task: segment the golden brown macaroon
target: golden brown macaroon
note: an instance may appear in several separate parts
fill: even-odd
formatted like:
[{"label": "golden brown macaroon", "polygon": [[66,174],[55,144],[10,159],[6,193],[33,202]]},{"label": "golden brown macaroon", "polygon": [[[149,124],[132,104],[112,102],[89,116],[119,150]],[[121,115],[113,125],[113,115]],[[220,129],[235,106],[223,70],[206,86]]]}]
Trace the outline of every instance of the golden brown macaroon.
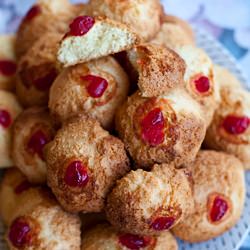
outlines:
[{"label": "golden brown macaroon", "polygon": [[242,85],[240,81],[227,69],[223,67],[218,65],[214,65],[214,79],[215,83],[219,85],[221,89],[222,88],[225,87],[225,86],[235,88],[242,88]]},{"label": "golden brown macaroon", "polygon": [[34,192],[30,190],[33,189],[32,185],[28,182],[27,178],[16,168],[12,167],[5,172],[2,181],[1,179],[0,192],[0,214],[1,218],[6,225],[10,224],[15,214],[16,208],[17,203],[27,198],[27,197],[28,196],[23,194],[28,190],[30,191],[28,192]]},{"label": "golden brown macaroon", "polygon": [[140,40],[137,35],[124,24],[118,22],[104,17],[78,16],[72,22],[69,26],[69,31],[65,35],[60,44],[57,56],[59,62],[65,66],[75,65],[80,63],[84,63],[94,59],[96,59],[126,50],[131,48],[135,45],[139,43]]},{"label": "golden brown macaroon", "polygon": [[209,148],[226,152],[234,155],[240,159],[243,162],[245,169],[250,169],[250,93],[237,86],[228,85],[230,86],[223,86],[221,89],[221,101],[219,106],[215,113],[213,120],[210,126],[207,131],[205,142],[205,145]]},{"label": "golden brown macaroon", "polygon": [[140,168],[150,169],[154,163],[168,163],[173,162],[178,166],[184,166],[193,161],[200,148],[201,144],[205,137],[206,125],[201,112],[200,105],[196,102],[182,89],[173,89],[169,94],[162,96],[150,98],[143,98],[138,91],[129,98],[118,111],[116,118],[116,128],[119,135],[133,159]]},{"label": "golden brown macaroon", "polygon": [[90,230],[83,235],[82,246],[82,250],[130,250],[132,249],[137,250],[178,250],[178,246],[176,240],[170,232],[165,232],[156,237],[150,236],[146,236],[136,235],[125,233],[121,233],[111,226],[107,224],[101,224]]},{"label": "golden brown macaroon", "polygon": [[81,11],[81,7],[79,10],[79,6],[71,5],[68,0],[38,0],[27,13],[22,22],[17,32],[16,52],[18,57],[19,58],[25,54],[28,50],[40,36],[48,31],[55,32],[66,32],[69,22]]},{"label": "golden brown macaroon", "polygon": [[195,208],[193,213],[173,228],[174,234],[181,239],[190,242],[198,242],[205,241],[220,235],[234,226],[239,219],[243,210],[245,195],[245,189],[244,172],[242,164],[238,159],[231,155],[213,151],[200,151],[195,161],[191,166],[194,184],[194,192]]},{"label": "golden brown macaroon", "polygon": [[22,109],[16,98],[14,94],[11,93],[4,90],[0,90],[0,168],[13,166],[13,162],[11,156],[12,133],[12,126],[14,121],[18,115],[22,110]]},{"label": "golden brown macaroon", "polygon": [[85,213],[90,212],[99,212],[103,209],[106,196],[114,184],[116,180],[120,178],[129,171],[129,163],[123,143],[118,139],[110,135],[107,131],[103,130],[97,121],[86,116],[80,116],[68,121],[64,123],[62,127],[57,133],[53,141],[47,145],[45,149],[47,166],[48,184],[59,201],[65,210],[72,212],[76,212],[81,211]]},{"label": "golden brown macaroon", "polygon": [[142,44],[134,48],[127,53],[127,57],[131,64],[136,70],[139,76],[138,82],[138,86],[141,92],[143,97],[150,97],[162,95],[168,93],[171,89],[185,86],[184,81],[184,77],[186,66],[184,60],[175,52],[173,50],[155,45],[146,44]]},{"label": "golden brown macaroon", "polygon": [[16,209],[15,214],[7,230],[6,239],[10,250],[22,249],[33,250],[58,250],[65,249],[80,250],[81,239],[80,236],[81,233],[80,228],[80,220],[78,216],[67,213],[61,208],[49,190],[40,187],[27,190],[18,195],[26,197],[24,198],[19,198],[16,202]]},{"label": "golden brown macaroon", "polygon": [[192,28],[191,27],[188,23],[181,19],[177,17],[168,15],[165,15],[162,19],[161,29],[160,30],[156,35],[149,43],[156,44],[174,49],[177,46],[189,45],[193,45],[195,44],[195,40]]},{"label": "golden brown macaroon", "polygon": [[105,209],[108,221],[116,228],[120,231],[133,234],[158,235],[163,232],[168,230],[186,218],[192,211],[194,204],[192,190],[192,186],[184,169],[176,169],[174,164],[163,164],[159,165],[154,165],[150,173],[140,169],[135,171],[132,171],[120,180],[119,180],[114,188],[108,196],[107,200],[107,204]]},{"label": "golden brown macaroon", "polygon": [[15,75],[17,68],[15,52],[14,47],[15,47],[16,37],[13,35],[0,35],[0,89],[12,91],[15,89]]},{"label": "golden brown macaroon", "polygon": [[116,1],[108,0],[90,0],[86,8],[87,13],[91,15],[98,16],[105,16],[109,18],[126,24],[145,40],[149,40],[153,38],[160,29],[162,10],[162,8],[159,0],[120,0]]},{"label": "golden brown macaroon", "polygon": [[188,45],[176,48],[176,52],[183,58],[187,65],[185,74],[184,79],[186,84],[186,88],[192,97],[200,103],[203,111],[202,112],[207,123],[207,126],[209,126],[212,120],[215,110],[218,106],[220,98],[219,91],[219,86],[214,79],[213,64],[211,60],[207,54],[201,49],[197,48],[193,46]]},{"label": "golden brown macaroon", "polygon": [[44,159],[43,150],[44,146],[53,139],[55,133],[55,129],[52,118],[50,116],[47,108],[39,107],[34,107],[26,110],[18,116],[15,122],[13,130],[13,139],[12,154],[13,160],[15,164],[20,170],[23,174],[27,176],[28,180],[33,183],[46,183],[46,164]]},{"label": "golden brown macaroon", "polygon": [[84,64],[80,64],[63,70],[53,84],[50,91],[49,106],[51,112],[57,121],[61,122],[80,113],[84,113],[98,120],[104,128],[112,128],[115,113],[118,107],[124,102],[127,97],[129,86],[128,77],[122,68],[113,57],[106,57]]},{"label": "golden brown macaroon", "polygon": [[23,105],[27,107],[39,105],[38,106],[48,105],[49,91],[51,86],[53,82],[59,73],[59,67],[56,62],[57,62],[56,56],[59,43],[63,34],[50,32],[45,34],[40,37],[20,60],[18,65],[18,69],[16,89],[17,94],[18,98]]}]

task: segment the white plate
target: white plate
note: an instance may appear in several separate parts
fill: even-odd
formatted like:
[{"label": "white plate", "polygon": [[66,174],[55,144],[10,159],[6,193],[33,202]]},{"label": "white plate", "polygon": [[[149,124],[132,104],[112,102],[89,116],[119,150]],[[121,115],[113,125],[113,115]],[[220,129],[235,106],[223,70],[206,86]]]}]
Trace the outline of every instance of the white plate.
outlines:
[{"label": "white plate", "polygon": [[[246,185],[248,190],[246,199],[244,212],[240,220],[235,227],[221,236],[212,240],[203,243],[195,244],[190,244],[180,241],[179,242],[179,250],[235,250],[239,249],[244,240],[248,234],[250,229],[250,172],[246,174]],[[220,44],[213,38],[206,33],[197,30],[196,33],[198,46],[206,50],[206,51],[213,60],[216,63],[227,68],[236,75],[239,80],[248,88],[250,87],[247,83],[246,79],[244,75],[236,61],[224,47]],[[8,250],[4,242],[4,228],[0,221],[0,250]]]}]

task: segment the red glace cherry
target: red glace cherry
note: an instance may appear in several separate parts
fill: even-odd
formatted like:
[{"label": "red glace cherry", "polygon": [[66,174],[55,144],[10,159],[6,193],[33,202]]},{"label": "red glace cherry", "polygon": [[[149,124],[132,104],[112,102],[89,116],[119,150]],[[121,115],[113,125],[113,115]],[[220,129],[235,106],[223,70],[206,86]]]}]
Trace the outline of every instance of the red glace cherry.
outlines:
[{"label": "red glace cherry", "polygon": [[41,13],[41,9],[40,6],[36,5],[34,5],[27,13],[24,19],[24,21],[30,21],[40,14]]},{"label": "red glace cherry", "polygon": [[219,196],[216,196],[213,201],[212,206],[210,212],[210,218],[212,222],[217,222],[221,220],[227,212],[229,208],[229,206],[226,200],[223,198]]},{"label": "red glace cherry", "polygon": [[141,126],[142,131],[141,134],[143,140],[148,143],[152,146],[156,146],[160,144],[164,141],[164,119],[163,114],[160,108],[156,108],[152,110],[151,110],[143,119],[140,124]]},{"label": "red glace cherry", "polygon": [[25,191],[32,187],[31,183],[26,180],[24,180],[24,181],[20,183],[20,184],[15,187],[14,191],[16,194],[20,194]]},{"label": "red glace cherry", "polygon": [[70,163],[70,164],[67,168],[65,173],[64,180],[67,185],[73,187],[82,187],[86,186],[89,180],[89,178],[86,167],[83,165],[81,161],[74,161]]},{"label": "red glace cherry", "polygon": [[12,119],[10,113],[8,111],[1,109],[0,110],[0,125],[5,128],[11,127],[10,126],[12,122]]},{"label": "red glace cherry", "polygon": [[41,130],[34,131],[36,132],[32,134],[28,142],[27,146],[29,151],[33,154],[38,154],[41,159],[43,159],[43,149],[45,145],[49,142],[47,135]]},{"label": "red glace cherry", "polygon": [[67,37],[68,35],[75,36],[82,36],[86,34],[93,26],[95,22],[95,20],[93,17],[89,16],[78,16],[80,17],[76,17],[69,26],[70,30],[66,35]]},{"label": "red glace cherry", "polygon": [[194,80],[194,83],[197,91],[201,93],[205,93],[209,91],[210,87],[210,82],[208,77],[204,76],[200,76],[199,78]]},{"label": "red glace cherry", "polygon": [[28,245],[30,245],[31,241],[30,233],[31,229],[28,223],[26,223],[22,218],[18,218],[11,224],[9,232],[8,237],[13,246],[17,248],[22,248]]},{"label": "red glace cherry", "polygon": [[88,82],[87,89],[88,92],[91,97],[96,98],[100,98],[104,93],[108,86],[108,82],[103,78],[98,76],[92,75],[85,75],[87,76],[82,76],[81,79],[87,82]]},{"label": "red glace cherry", "polygon": [[13,76],[16,72],[17,68],[17,64],[14,62],[10,60],[0,60],[0,74],[1,74],[7,77]]},{"label": "red glace cherry", "polygon": [[152,228],[157,231],[161,231],[170,229],[173,225],[175,222],[175,218],[170,216],[168,217],[159,217],[154,220],[151,224],[151,228]]},{"label": "red glace cherry", "polygon": [[146,247],[151,244],[152,238],[150,237],[141,236],[130,234],[123,234],[119,236],[119,240],[120,244],[121,244],[127,248],[133,250],[137,250]]},{"label": "red glace cherry", "polygon": [[34,80],[33,83],[33,84],[38,90],[43,91],[44,91],[44,92],[49,90],[52,84],[57,76],[57,71],[54,69],[51,70],[51,71],[46,74],[46,75]]},{"label": "red glace cherry", "polygon": [[250,125],[250,118],[249,118],[245,116],[238,116],[230,115],[226,117],[223,122],[222,125],[226,132],[230,134],[237,135],[244,133],[248,128]]}]

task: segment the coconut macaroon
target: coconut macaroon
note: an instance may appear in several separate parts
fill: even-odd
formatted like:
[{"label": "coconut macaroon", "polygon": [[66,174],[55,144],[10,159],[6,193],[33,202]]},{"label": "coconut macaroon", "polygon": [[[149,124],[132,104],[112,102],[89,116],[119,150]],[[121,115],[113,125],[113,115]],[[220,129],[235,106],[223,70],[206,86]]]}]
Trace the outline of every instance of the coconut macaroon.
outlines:
[{"label": "coconut macaroon", "polygon": [[165,232],[156,237],[150,236],[135,235],[131,234],[118,232],[115,228],[107,224],[101,224],[88,231],[84,233],[82,243],[82,250],[108,250],[112,249],[113,250],[129,249],[160,250],[178,250],[178,246],[176,240],[170,232]]},{"label": "coconut macaroon", "polygon": [[113,57],[105,57],[84,64],[80,64],[64,69],[53,84],[50,91],[49,106],[51,113],[57,121],[61,122],[80,113],[84,113],[98,120],[104,128],[112,128],[115,113],[118,107],[124,102],[127,97],[129,86],[128,77],[120,65],[119,65]]},{"label": "coconut macaroon", "polygon": [[16,168],[12,167],[5,172],[0,186],[0,214],[1,218],[6,225],[10,224],[12,220],[16,210],[16,204],[21,200],[23,200],[23,198],[28,198],[23,193],[32,188],[32,186],[28,181],[26,177]]},{"label": "coconut macaroon", "polygon": [[56,56],[59,42],[63,36],[59,33],[53,32],[49,32],[41,36],[41,38],[37,40],[24,56],[20,60],[18,66],[18,70],[16,87],[16,91],[18,98],[23,105],[27,107],[39,105],[40,106],[47,105],[49,96],[49,91],[52,84],[59,72],[59,67],[56,62],[57,61]]},{"label": "coconut macaroon", "polygon": [[55,32],[66,32],[69,22],[77,15],[80,10],[82,10],[80,6],[71,5],[68,0],[38,0],[27,13],[22,22],[17,32],[16,52],[18,57],[19,58],[25,54],[34,43],[34,42],[40,38],[40,36],[48,31]]},{"label": "coconut macaroon", "polygon": [[195,40],[192,28],[191,27],[188,23],[181,19],[177,17],[168,15],[165,15],[162,19],[161,29],[160,30],[156,35],[149,43],[156,44],[174,49],[178,46],[189,45],[195,45]]},{"label": "coconut macaroon", "polygon": [[244,207],[245,191],[244,172],[242,164],[238,159],[231,155],[213,151],[201,151],[198,155],[195,161],[190,168],[192,171],[194,186],[194,192],[195,208],[193,213],[175,227],[173,229],[174,234],[181,239],[190,242],[198,242],[205,241],[218,236],[233,227],[240,217]]},{"label": "coconut macaroon", "polygon": [[162,95],[169,92],[171,89],[185,86],[183,78],[185,73],[186,68],[184,60],[176,53],[173,50],[155,45],[146,44],[142,44],[128,51],[127,56],[131,64],[136,70],[139,76],[138,82],[138,86],[141,92],[142,96],[146,97],[150,97]]},{"label": "coconut macaroon", "polygon": [[160,165],[154,165],[150,173],[140,169],[135,171],[132,171],[120,180],[119,180],[114,188],[108,196],[107,200],[107,204],[105,209],[108,221],[116,228],[123,232],[142,235],[158,235],[163,232],[168,230],[185,219],[193,210],[194,203],[192,195],[192,185],[184,169],[176,169],[174,164],[164,164]]},{"label": "coconut macaroon", "polygon": [[219,106],[214,115],[213,120],[209,128],[208,128],[205,140],[205,145],[209,148],[226,152],[234,155],[238,157],[243,163],[246,169],[250,169],[250,93],[246,91],[239,87],[234,87],[230,86],[223,86],[221,89],[221,101]]},{"label": "coconut macaroon", "polygon": [[[67,249],[79,250],[81,243],[80,219],[77,215],[73,215],[66,212],[61,208],[54,198],[50,191],[45,188],[40,187],[23,190],[24,189],[17,186],[14,190],[14,197],[19,197],[15,201],[15,211],[11,221],[7,228],[6,239],[10,250],[25,249],[29,250],[36,249],[48,249],[52,250]],[[9,187],[9,193],[5,193],[7,194],[11,193],[10,186]],[[18,194],[16,194],[16,190],[20,190]]]},{"label": "coconut macaroon", "polygon": [[147,41],[153,38],[160,29],[161,22],[162,8],[159,0],[120,0],[116,1],[104,0],[90,0],[86,8],[86,12],[91,15],[98,16],[105,16],[109,18],[126,24],[145,40]]},{"label": "coconut macaroon", "polygon": [[129,49],[133,46],[139,42],[138,36],[125,25],[110,19],[102,17],[82,16],[77,16],[72,22],[69,26],[69,30],[66,34],[61,42],[58,52],[58,61],[62,63],[64,66],[68,66],[86,62],[95,59]]},{"label": "coconut macaroon", "polygon": [[19,115],[14,124],[13,131],[13,139],[12,154],[13,160],[15,164],[27,177],[30,182],[35,183],[46,183],[46,164],[44,160],[43,151],[44,146],[53,139],[55,132],[55,128],[52,120],[47,109],[40,107],[34,107],[24,111],[24,112]]},{"label": "coconut macaroon", "polygon": [[18,115],[22,110],[22,109],[16,98],[14,94],[11,93],[4,90],[0,90],[0,156],[1,154],[0,161],[0,168],[13,166],[13,162],[11,156],[12,134],[12,126],[14,121]]},{"label": "coconut macaroon", "polygon": [[192,97],[199,102],[202,108],[204,117],[207,123],[207,126],[209,126],[212,120],[215,110],[218,106],[220,98],[219,91],[219,86],[214,79],[213,64],[211,60],[205,52],[201,49],[197,48],[193,46],[188,45],[176,48],[176,52],[185,60],[187,66],[184,78],[186,84],[186,88]]},{"label": "coconut macaroon", "polygon": [[118,110],[116,118],[116,128],[120,137],[124,143],[131,156],[136,163],[137,167],[148,169],[155,163],[168,163],[173,162],[178,166],[184,166],[193,161],[200,148],[201,144],[205,137],[206,125],[201,112],[200,105],[193,100],[183,89],[173,89],[169,94],[162,96],[150,98],[143,98],[138,91],[127,99],[129,100]]},{"label": "coconut macaroon", "polygon": [[114,184],[116,180],[120,178],[129,171],[129,163],[123,143],[118,139],[110,135],[107,131],[103,130],[97,121],[86,116],[80,116],[68,121],[64,123],[62,127],[57,133],[53,141],[46,146],[45,151],[46,156],[48,185],[51,187],[53,192],[65,210],[72,212],[99,212],[103,210],[106,196]]},{"label": "coconut macaroon", "polygon": [[227,87],[238,88],[242,88],[242,85],[240,81],[227,69],[218,65],[214,65],[214,79],[215,83],[219,85],[220,88]]},{"label": "coconut macaroon", "polygon": [[16,60],[15,51],[14,46],[15,48],[16,37],[13,35],[0,35],[0,89],[7,90],[11,91],[15,89],[15,75],[17,67]]}]

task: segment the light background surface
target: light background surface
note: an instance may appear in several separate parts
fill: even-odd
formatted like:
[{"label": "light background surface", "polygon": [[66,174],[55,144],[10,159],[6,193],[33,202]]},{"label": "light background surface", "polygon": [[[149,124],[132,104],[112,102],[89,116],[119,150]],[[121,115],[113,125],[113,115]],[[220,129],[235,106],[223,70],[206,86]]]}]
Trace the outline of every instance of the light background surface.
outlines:
[{"label": "light background surface", "polygon": [[[250,86],[250,0],[161,0],[167,13],[176,15],[187,20],[194,25],[210,33],[224,45],[239,62],[244,72],[248,78],[248,86]],[[0,33],[11,33],[15,31],[22,17],[36,0],[0,0]],[[250,250],[250,235],[249,237],[240,250]],[[72,2],[85,2],[80,0],[72,0]]]}]

